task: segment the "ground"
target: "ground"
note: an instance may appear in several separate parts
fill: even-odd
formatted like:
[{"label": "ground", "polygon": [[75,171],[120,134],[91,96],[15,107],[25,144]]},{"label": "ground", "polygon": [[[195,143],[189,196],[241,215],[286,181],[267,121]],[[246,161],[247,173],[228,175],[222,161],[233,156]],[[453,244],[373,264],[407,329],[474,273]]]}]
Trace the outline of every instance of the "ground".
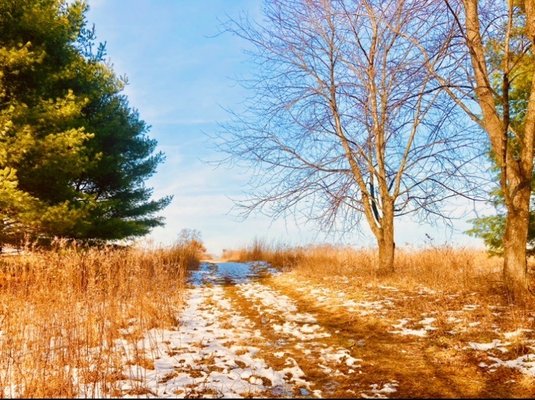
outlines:
[{"label": "ground", "polygon": [[[529,323],[534,318],[517,315],[502,304],[480,304],[476,293],[442,293],[422,287],[412,291],[382,284],[355,287],[348,277],[328,277],[313,279],[290,272],[280,273],[263,264],[205,263],[192,276],[183,307],[174,330],[151,330],[133,346],[131,340],[117,341],[123,345],[128,366],[114,384],[113,395],[129,397],[341,397],[378,398],[401,397],[535,397],[535,336]],[[98,395],[103,386],[87,386],[85,395]]]}]

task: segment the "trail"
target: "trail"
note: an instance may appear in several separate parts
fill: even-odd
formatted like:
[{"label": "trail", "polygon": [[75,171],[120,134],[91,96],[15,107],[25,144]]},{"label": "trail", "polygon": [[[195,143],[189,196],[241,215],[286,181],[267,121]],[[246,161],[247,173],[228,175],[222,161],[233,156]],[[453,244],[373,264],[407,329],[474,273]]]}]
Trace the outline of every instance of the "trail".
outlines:
[{"label": "trail", "polygon": [[[380,293],[365,292],[351,295],[339,289],[344,286],[337,284],[335,291],[324,286],[313,286],[291,276],[280,274],[261,263],[222,263],[202,263],[200,269],[191,273],[184,306],[175,330],[154,330],[127,352],[127,359],[135,359],[138,351],[155,359],[153,366],[133,361],[125,371],[125,378],[115,383],[116,390],[124,396],[172,398],[306,397],[373,398],[404,397],[484,397],[493,394],[509,397],[514,395],[512,383],[482,367],[480,349],[488,349],[486,344],[473,343],[467,348],[454,344],[456,332],[471,332],[458,324],[466,324],[475,306],[468,305],[454,314],[465,317],[438,321],[436,313],[419,314],[417,318],[400,318],[407,309],[400,306],[401,302],[411,302],[435,295],[425,290],[410,294],[397,292],[395,288],[379,287]],[[504,351],[503,342],[497,341],[500,346],[489,347],[490,351]],[[490,354],[493,365],[500,365]],[[511,376],[512,367],[507,369],[507,376]]]},{"label": "trail", "polygon": [[[327,397],[338,391],[341,381],[348,382],[347,374],[359,374],[359,359],[352,350],[333,343],[333,333],[323,328],[312,314],[298,311],[297,304],[290,298],[261,282],[274,272],[262,264],[220,263],[204,263],[199,270],[192,272],[186,298],[186,305],[179,317],[179,323],[176,330],[161,330],[148,336],[139,347],[149,349],[157,356],[152,368],[144,368],[139,365],[132,365],[127,372],[128,379],[119,384],[122,393],[152,397],[213,397],[217,398],[256,397]],[[355,384],[345,388],[346,396],[361,396]],[[381,394],[380,389],[370,395]]]}]

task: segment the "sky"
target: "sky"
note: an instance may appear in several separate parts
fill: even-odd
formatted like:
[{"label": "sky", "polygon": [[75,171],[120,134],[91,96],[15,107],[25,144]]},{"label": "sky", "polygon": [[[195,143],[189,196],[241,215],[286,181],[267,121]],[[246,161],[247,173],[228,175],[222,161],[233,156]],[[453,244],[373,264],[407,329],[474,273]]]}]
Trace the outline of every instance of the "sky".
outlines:
[{"label": "sky", "polygon": [[[262,239],[270,243],[283,243],[291,245],[302,245],[314,243],[331,243],[365,247],[374,245],[374,239],[364,222],[360,232],[349,233],[343,237],[326,234],[313,225],[300,225],[291,219],[274,221],[263,215],[253,215],[244,220],[234,206],[234,201],[247,197],[247,183],[250,171],[227,166],[217,166],[215,162],[225,156],[217,153],[209,136],[219,130],[218,124],[229,120],[228,110],[239,111],[247,92],[237,82],[250,73],[243,41],[227,33],[222,33],[222,21],[245,13],[254,18],[261,18],[261,1],[256,0],[87,0],[90,7],[87,17],[89,24],[95,24],[97,39],[107,44],[107,54],[117,74],[127,76],[129,83],[125,90],[131,105],[139,111],[141,118],[151,126],[149,136],[158,140],[158,149],[165,153],[166,161],[146,183],[154,189],[154,198],[173,195],[173,202],[159,214],[165,218],[166,226],[154,229],[144,242],[153,245],[169,245],[176,241],[181,229],[197,229],[210,253],[218,256],[223,249],[235,249],[251,243],[254,238]],[[465,220],[475,217],[468,205],[451,204],[464,218],[453,222],[453,229],[442,224],[432,225],[418,223],[407,218],[396,221],[396,244],[403,246],[421,247],[430,244],[429,236],[434,245],[446,244],[481,247],[483,242],[463,233],[472,226]]]}]

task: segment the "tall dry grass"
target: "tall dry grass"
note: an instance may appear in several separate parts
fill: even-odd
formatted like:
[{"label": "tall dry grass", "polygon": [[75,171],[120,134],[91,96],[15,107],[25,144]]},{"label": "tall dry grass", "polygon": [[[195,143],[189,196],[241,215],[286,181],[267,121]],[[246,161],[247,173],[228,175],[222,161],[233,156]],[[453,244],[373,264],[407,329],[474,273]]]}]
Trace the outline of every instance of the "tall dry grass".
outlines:
[{"label": "tall dry grass", "polygon": [[250,245],[238,250],[227,250],[222,257],[236,261],[266,261],[275,267],[285,270],[291,270],[299,274],[318,278],[336,276],[344,276],[362,284],[393,284],[407,288],[423,286],[441,290],[480,290],[484,287],[495,286],[500,280],[501,268],[503,260],[498,257],[491,257],[485,251],[467,248],[454,248],[449,246],[433,247],[422,249],[396,249],[395,272],[387,276],[378,276],[377,252],[373,249],[358,249],[328,245],[293,247],[282,245],[271,245],[257,239]]},{"label": "tall dry grass", "polygon": [[[180,243],[169,249],[144,250],[134,249],[82,249],[59,243],[54,250],[25,252],[20,255],[0,257],[0,397],[98,397],[119,395],[118,390],[114,383],[123,378],[124,363],[151,365],[146,355],[151,349],[139,349],[138,341],[150,329],[175,325],[183,294],[185,269],[197,263],[200,255],[197,248],[187,243]],[[133,346],[135,354],[126,355],[125,344]]]}]

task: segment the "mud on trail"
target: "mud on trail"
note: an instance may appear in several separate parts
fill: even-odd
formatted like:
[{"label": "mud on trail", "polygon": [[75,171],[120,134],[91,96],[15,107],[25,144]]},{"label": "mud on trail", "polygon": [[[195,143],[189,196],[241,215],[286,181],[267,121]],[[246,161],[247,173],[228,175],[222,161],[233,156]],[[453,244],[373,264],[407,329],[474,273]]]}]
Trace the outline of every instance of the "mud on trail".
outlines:
[{"label": "mud on trail", "polygon": [[[262,263],[204,263],[199,270],[192,273],[184,307],[175,330],[151,331],[127,357],[131,359],[154,358],[153,364],[130,362],[123,380],[116,382],[116,395],[149,397],[341,397],[348,398],[429,397],[527,397],[535,395],[535,363],[530,328],[512,332],[496,332],[478,325],[478,305],[454,298],[447,299],[456,306],[444,313],[432,305],[444,302],[443,296],[425,289],[410,293],[391,287],[377,287],[359,292],[350,291],[344,280],[332,285],[309,281],[290,273],[278,273]],[[482,328],[488,340],[481,341]],[[522,350],[518,349],[519,337],[522,341]]]}]

